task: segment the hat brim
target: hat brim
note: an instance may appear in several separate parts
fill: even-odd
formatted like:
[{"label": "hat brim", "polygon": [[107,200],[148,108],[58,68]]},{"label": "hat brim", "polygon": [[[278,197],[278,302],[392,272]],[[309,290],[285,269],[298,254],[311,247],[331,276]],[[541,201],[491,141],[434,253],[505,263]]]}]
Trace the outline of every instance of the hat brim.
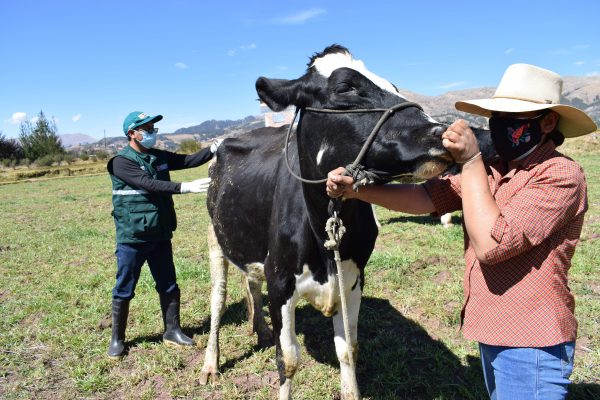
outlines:
[{"label": "hat brim", "polygon": [[561,117],[558,124],[558,130],[566,137],[575,137],[584,135],[592,132],[598,129],[594,121],[584,112],[574,107],[560,104],[544,104],[515,99],[503,98],[494,98],[490,99],[482,99],[463,101],[459,101],[455,103],[455,108],[460,111],[483,116],[490,118],[492,112],[506,112],[515,113],[535,111],[550,109],[558,113]]},{"label": "hat brim", "polygon": [[155,123],[163,119],[163,115],[157,115],[155,116],[149,116],[133,125],[129,130],[133,130],[139,127],[140,126],[150,123]]}]

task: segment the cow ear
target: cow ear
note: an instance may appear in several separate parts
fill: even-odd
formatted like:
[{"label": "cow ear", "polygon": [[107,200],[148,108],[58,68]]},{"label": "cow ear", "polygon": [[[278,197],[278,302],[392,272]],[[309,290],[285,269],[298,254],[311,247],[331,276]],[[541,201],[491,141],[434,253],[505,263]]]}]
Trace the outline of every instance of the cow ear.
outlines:
[{"label": "cow ear", "polygon": [[302,96],[302,83],[298,80],[272,79],[261,77],[257,79],[255,86],[258,96],[270,109],[277,112],[283,110],[291,105],[298,107],[303,107],[305,106],[301,100]]}]

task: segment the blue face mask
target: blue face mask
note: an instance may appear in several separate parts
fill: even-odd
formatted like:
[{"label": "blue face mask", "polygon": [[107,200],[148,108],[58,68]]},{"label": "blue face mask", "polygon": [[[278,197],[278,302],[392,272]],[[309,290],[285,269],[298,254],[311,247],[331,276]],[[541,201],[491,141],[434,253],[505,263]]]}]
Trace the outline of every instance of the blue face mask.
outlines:
[{"label": "blue face mask", "polygon": [[138,141],[144,148],[149,149],[153,147],[156,143],[157,138],[157,134],[154,132],[148,132],[144,130],[137,130],[141,133],[142,137],[142,140]]}]

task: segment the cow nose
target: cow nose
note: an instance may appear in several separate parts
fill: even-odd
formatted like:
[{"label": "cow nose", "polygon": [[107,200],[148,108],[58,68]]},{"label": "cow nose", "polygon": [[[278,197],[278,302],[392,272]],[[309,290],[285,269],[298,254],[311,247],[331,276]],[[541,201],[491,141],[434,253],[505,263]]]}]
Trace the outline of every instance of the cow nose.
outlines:
[{"label": "cow nose", "polygon": [[439,137],[446,131],[447,127],[442,125],[440,125],[432,128],[431,133],[432,136]]}]

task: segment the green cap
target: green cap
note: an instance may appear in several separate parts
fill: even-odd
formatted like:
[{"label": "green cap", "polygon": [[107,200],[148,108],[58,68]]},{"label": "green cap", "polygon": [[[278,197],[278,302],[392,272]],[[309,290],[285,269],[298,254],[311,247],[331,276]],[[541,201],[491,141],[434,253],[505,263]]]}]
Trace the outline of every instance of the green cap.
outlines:
[{"label": "green cap", "polygon": [[123,125],[123,130],[126,136],[128,131],[136,128],[147,123],[154,123],[160,121],[163,117],[162,115],[150,116],[142,112],[138,111],[134,111],[129,114],[125,119]]}]

